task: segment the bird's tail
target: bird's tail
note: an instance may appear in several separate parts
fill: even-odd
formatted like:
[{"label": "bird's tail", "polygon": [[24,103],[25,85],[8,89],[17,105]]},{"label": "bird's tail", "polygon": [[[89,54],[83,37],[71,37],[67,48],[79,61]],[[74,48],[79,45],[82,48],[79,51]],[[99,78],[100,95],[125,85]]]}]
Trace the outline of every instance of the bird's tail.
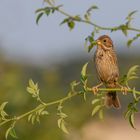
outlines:
[{"label": "bird's tail", "polygon": [[119,109],[121,107],[119,99],[115,91],[111,91],[106,94],[105,105],[109,107],[113,106],[114,108]]}]

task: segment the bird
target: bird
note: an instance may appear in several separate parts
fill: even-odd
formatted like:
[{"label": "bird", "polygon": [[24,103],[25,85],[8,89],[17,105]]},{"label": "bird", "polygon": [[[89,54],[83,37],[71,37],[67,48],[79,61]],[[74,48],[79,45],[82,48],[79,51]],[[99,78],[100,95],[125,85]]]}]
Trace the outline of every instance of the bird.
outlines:
[{"label": "bird", "polygon": [[[119,70],[118,65],[116,52],[114,47],[112,39],[107,35],[102,35],[96,40],[97,44],[97,48],[94,55],[94,61],[96,68],[96,72],[97,70],[98,77],[101,83],[97,85],[92,88],[93,93],[96,94],[97,91],[100,86],[105,85],[106,88],[116,88],[121,87],[123,91],[123,93],[126,93],[127,91],[127,89],[119,84],[118,80],[119,78]],[[108,107],[112,107],[112,106],[117,109],[119,109],[121,106],[118,96],[116,92],[117,91],[108,91],[106,94],[105,101],[105,105]]]}]

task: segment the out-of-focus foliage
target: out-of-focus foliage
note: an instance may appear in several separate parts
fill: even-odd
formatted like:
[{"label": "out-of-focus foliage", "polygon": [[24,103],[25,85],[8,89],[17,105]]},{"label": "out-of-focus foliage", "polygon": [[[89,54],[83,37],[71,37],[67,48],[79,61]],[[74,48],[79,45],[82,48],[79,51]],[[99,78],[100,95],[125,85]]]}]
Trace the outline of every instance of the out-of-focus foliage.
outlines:
[{"label": "out-of-focus foliage", "polygon": [[[26,88],[28,85],[28,81],[31,77],[36,82],[37,80],[40,90],[40,95],[43,100],[47,102],[57,99],[61,97],[66,96],[70,88],[69,83],[75,79],[79,80],[80,77],[77,74],[78,71],[80,71],[83,64],[86,60],[80,57],[80,61],[78,58],[73,61],[66,62],[62,66],[62,64],[56,68],[51,67],[43,68],[32,67],[30,66],[7,63],[2,60],[0,62],[1,74],[0,83],[1,81],[0,88],[0,103],[8,101],[8,106],[6,105],[4,110],[11,116],[19,115],[32,109],[37,105],[36,102],[26,90]],[[51,139],[60,140],[65,139],[65,134],[58,129],[57,122],[60,117],[56,114],[57,106],[55,106],[48,109],[49,115],[44,115],[40,117],[40,124],[36,122],[33,126],[31,123],[28,123],[28,119],[22,120],[17,124],[15,129],[17,136],[20,140],[33,139],[37,140],[41,139],[43,140],[47,139]],[[87,100],[83,104],[83,97],[78,97],[72,100],[64,105],[63,112],[69,116],[66,119],[66,125],[68,125],[69,129],[80,129],[83,123],[91,119],[92,119],[91,114],[93,107],[90,102],[95,103],[93,100],[97,99],[92,94],[86,95]],[[135,63],[139,63],[139,57],[134,57],[132,58],[129,56],[119,56],[119,60],[124,60],[119,62],[121,69],[121,75],[125,74],[130,67]],[[89,86],[96,85],[97,78],[95,75],[94,65],[91,61],[88,66],[88,75],[89,73],[88,80],[89,78],[88,84]],[[128,103],[131,99],[131,96],[123,96],[121,99],[125,110]],[[1,128],[0,136],[1,136],[0,140],[6,139],[4,135],[6,130],[7,130],[7,126],[3,127],[5,128]],[[139,83],[135,81],[130,83],[135,86],[135,88],[139,89]],[[102,119],[102,111],[98,114]],[[97,96],[98,99],[101,96]],[[36,131],[36,135],[34,134]],[[10,139],[10,137],[7,138]],[[124,66],[125,63],[125,68]],[[130,59],[131,58],[131,62]]]}]

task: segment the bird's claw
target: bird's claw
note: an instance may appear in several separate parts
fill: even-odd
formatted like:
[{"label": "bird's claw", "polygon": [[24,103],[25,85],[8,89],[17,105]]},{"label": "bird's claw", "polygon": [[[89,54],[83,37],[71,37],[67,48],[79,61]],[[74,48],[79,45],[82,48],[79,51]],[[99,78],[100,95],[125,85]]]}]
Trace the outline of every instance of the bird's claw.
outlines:
[{"label": "bird's claw", "polygon": [[97,94],[99,90],[97,86],[93,86],[95,87],[92,87],[92,91],[95,96]]},{"label": "bird's claw", "polygon": [[123,95],[127,95],[129,88],[122,86],[121,89],[122,94],[123,92]]}]

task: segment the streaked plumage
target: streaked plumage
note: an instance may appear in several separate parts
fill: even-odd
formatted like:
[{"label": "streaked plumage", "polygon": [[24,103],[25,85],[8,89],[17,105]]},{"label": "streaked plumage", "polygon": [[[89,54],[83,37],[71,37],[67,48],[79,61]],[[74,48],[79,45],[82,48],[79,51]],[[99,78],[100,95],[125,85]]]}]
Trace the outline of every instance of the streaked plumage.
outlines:
[{"label": "streaked plumage", "polygon": [[[99,42],[98,45],[97,49],[95,53],[95,62],[98,75],[100,80],[104,83],[106,87],[111,88],[115,88],[117,87],[117,83],[119,75],[119,71],[117,61],[117,57],[114,48],[112,40],[106,35],[102,35],[104,36],[99,37],[97,41]],[[108,106],[112,106],[112,104],[115,108],[119,108],[120,106],[120,104],[117,95],[115,94],[117,93],[112,91],[107,93],[106,101],[106,105]]]}]

